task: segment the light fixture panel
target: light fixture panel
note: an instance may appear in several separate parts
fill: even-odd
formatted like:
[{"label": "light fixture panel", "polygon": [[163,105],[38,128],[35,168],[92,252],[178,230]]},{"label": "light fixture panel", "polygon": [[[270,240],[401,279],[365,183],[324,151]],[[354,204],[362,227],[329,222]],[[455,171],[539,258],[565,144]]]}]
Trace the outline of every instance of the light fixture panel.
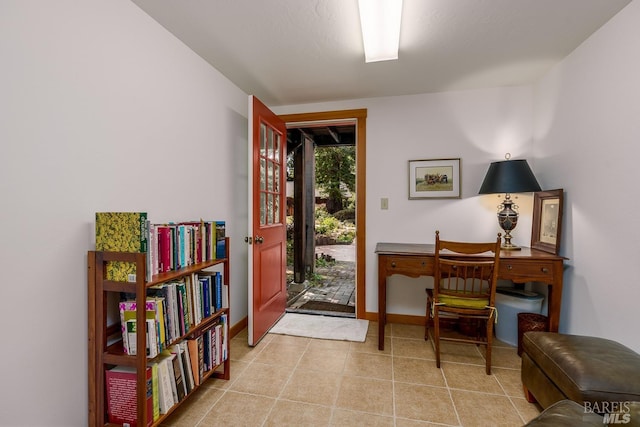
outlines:
[{"label": "light fixture panel", "polygon": [[361,25],[365,54],[365,63],[398,59],[399,42],[402,8],[402,0],[359,0],[359,8]]}]

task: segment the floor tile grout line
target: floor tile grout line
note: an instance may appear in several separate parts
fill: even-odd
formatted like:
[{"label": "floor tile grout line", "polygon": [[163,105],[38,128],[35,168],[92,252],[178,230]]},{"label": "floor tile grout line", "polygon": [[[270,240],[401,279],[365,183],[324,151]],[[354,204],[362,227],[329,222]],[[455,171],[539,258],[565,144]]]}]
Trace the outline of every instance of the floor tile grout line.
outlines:
[{"label": "floor tile grout line", "polygon": [[263,421],[262,426],[266,424],[269,418],[289,383],[294,375],[304,355],[308,350],[311,344],[311,338],[306,343],[305,349],[297,360],[296,364],[291,371],[285,383],[282,387],[278,395],[274,399],[274,401],[271,407],[267,413]]},{"label": "floor tile grout line", "polygon": [[[393,426],[396,427],[397,425],[397,418],[396,397],[396,392],[395,383],[396,385],[395,376],[395,364],[394,366],[395,358],[393,340],[392,338],[390,344],[391,368],[392,390],[392,404]],[[393,331],[393,327],[390,329]],[[391,334],[393,337],[393,333]]]},{"label": "floor tile grout line", "polygon": [[[283,397],[286,387],[290,384],[296,371],[300,369],[305,356],[313,353],[314,349],[321,349],[313,344],[318,340],[306,339],[301,353],[277,396],[231,390],[232,386],[238,382],[239,376],[220,388],[214,385],[207,387],[206,394],[214,391],[221,393],[211,402],[207,402],[205,414],[195,424],[202,426],[206,417],[220,401],[231,392],[254,396],[258,396],[273,400],[265,413],[262,425],[266,425],[269,419],[273,415],[278,403],[286,401],[329,409],[329,423],[337,421],[337,412],[343,410],[349,413],[363,413],[386,418],[392,420],[392,425],[397,426],[400,419],[415,420],[411,418],[400,417],[397,411],[397,384],[412,384],[434,388],[446,388],[451,403],[459,426],[461,419],[453,395],[458,391],[472,394],[502,397],[506,396],[512,409],[516,411],[519,419],[523,422],[528,419],[526,405],[522,405],[522,412],[516,404],[518,397],[507,392],[506,385],[510,385],[513,374],[503,374],[503,382],[497,377],[495,372],[491,374],[497,382],[502,393],[451,387],[444,369],[440,370],[444,383],[444,387],[426,383],[414,383],[410,381],[401,381],[396,374],[397,363],[402,359],[428,361],[436,361],[427,357],[415,356],[419,353],[405,354],[398,354],[397,344],[403,343],[397,339],[408,340],[425,341],[421,338],[414,338],[406,334],[411,331],[404,328],[395,329],[390,323],[389,338],[389,353],[379,354],[369,343],[365,347],[357,346],[352,343],[346,347],[340,347],[345,349],[345,357],[338,375],[337,392],[330,405],[287,399]],[[347,364],[352,356],[357,354],[381,355],[390,358],[390,375],[392,399],[392,411],[390,415],[353,409],[347,406],[339,407],[339,392],[346,377],[358,377],[381,381],[388,379],[361,373],[357,375],[347,372]],[[277,344],[274,339],[264,340],[260,344],[266,344],[255,353],[250,355],[248,359],[236,359],[236,361],[246,365],[244,369],[266,363],[258,361],[259,355],[265,353],[271,346]],[[512,366],[491,366],[506,372],[515,372],[519,371],[514,366],[512,355],[505,353],[504,363]],[[443,362],[452,366],[467,366],[480,367],[485,365],[479,363],[454,361],[450,362]],[[365,342],[370,341],[377,343],[377,336],[368,333]],[[477,346],[475,352],[480,359],[484,361],[484,355]],[[412,352],[414,347],[413,343],[407,348]],[[271,365],[276,362],[265,364]]]}]

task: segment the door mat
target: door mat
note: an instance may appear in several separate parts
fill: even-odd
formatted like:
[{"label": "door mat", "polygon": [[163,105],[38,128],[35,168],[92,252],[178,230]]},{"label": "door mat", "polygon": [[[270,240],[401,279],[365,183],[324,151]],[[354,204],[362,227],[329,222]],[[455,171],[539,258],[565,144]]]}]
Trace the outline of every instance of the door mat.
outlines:
[{"label": "door mat", "polygon": [[338,317],[313,315],[292,313],[287,313],[271,328],[270,333],[324,339],[361,342],[365,342],[369,320]]},{"label": "door mat", "polygon": [[325,311],[336,312],[351,313],[355,313],[355,307],[343,304],[337,304],[329,302],[323,301],[309,301],[299,307],[300,309],[309,310]]}]

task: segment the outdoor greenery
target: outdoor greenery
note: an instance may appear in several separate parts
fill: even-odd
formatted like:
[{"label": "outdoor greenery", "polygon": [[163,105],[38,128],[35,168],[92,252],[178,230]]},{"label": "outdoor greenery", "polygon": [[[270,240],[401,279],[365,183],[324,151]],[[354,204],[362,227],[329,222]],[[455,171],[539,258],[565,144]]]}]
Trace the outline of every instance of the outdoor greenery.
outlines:
[{"label": "outdoor greenery", "polygon": [[[315,147],[315,186],[326,202],[315,206],[315,233],[317,241],[330,242],[329,244],[350,244],[354,241],[356,229],[355,224],[355,146],[346,146],[342,147]],[[287,216],[287,259],[288,265],[293,265],[293,216]],[[293,179],[293,155],[288,155],[287,160],[287,173],[288,179]],[[313,271],[306,279],[313,285],[317,282],[322,282],[322,276]],[[315,267],[329,267],[333,262],[323,258],[316,258]],[[292,276],[292,271],[287,274]]]},{"label": "outdoor greenery", "polygon": [[315,151],[315,159],[316,163],[315,167],[316,185],[318,189],[327,195],[327,201],[326,208],[329,213],[335,213],[345,208],[346,190],[354,194],[356,178],[355,171],[356,160],[355,146],[346,146],[342,147],[318,147]]},{"label": "outdoor greenery", "polygon": [[340,243],[347,244],[352,243],[355,238],[355,225],[351,220],[343,221],[337,218],[333,215],[329,214],[325,206],[320,205],[316,207],[315,214],[315,223],[316,237],[320,236],[328,238]]}]

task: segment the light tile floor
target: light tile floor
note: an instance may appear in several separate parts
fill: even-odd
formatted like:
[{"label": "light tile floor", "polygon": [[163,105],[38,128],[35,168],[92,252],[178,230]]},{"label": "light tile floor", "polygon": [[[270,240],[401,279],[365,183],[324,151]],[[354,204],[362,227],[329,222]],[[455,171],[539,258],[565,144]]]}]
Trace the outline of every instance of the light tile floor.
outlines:
[{"label": "light tile floor", "polygon": [[520,360],[514,348],[496,341],[493,348],[492,375],[485,375],[483,349],[469,344],[443,343],[442,369],[436,368],[432,343],[424,341],[422,326],[387,324],[384,352],[377,349],[377,323],[371,321],[365,343],[323,340],[269,334],[254,348],[248,347],[246,329],[231,340],[231,381],[208,380],[164,422],[162,426],[227,426],[367,426],[411,427],[441,425],[450,426],[521,426],[539,414],[541,408],[524,400],[520,374]]}]

